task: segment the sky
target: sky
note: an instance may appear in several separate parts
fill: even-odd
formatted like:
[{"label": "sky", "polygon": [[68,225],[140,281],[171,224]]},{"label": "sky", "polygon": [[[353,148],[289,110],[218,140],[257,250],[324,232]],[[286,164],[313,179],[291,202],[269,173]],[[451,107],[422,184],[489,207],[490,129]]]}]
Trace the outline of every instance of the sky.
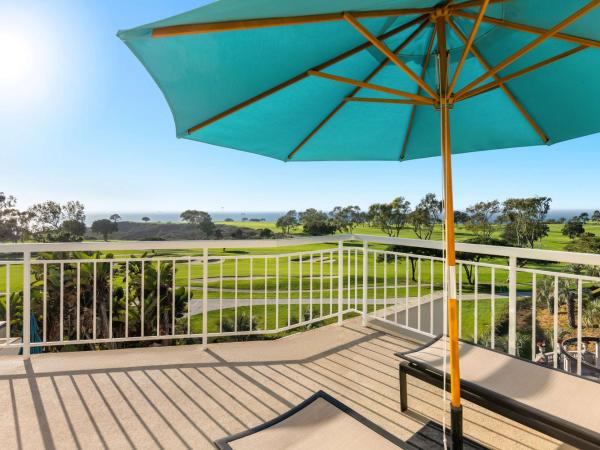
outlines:
[{"label": "sky", "polygon": [[[180,211],[191,208],[212,211],[278,211],[313,207],[328,210],[337,205],[355,204],[365,208],[371,203],[388,201],[400,195],[415,203],[427,192],[441,193],[441,159],[436,158],[399,163],[381,162],[325,162],[288,164],[251,154],[175,138],[174,123],[164,98],[146,71],[116,36],[116,32],[198,7],[201,1],[125,0],[82,1],[62,0],[1,0],[0,5],[0,169],[0,191],[17,196],[21,209],[45,200],[84,202],[87,211]],[[454,156],[455,205],[459,210],[477,201],[522,196],[544,195],[552,197],[554,209],[600,209],[600,200],[597,196],[600,138],[598,134],[555,145],[474,153]]]}]

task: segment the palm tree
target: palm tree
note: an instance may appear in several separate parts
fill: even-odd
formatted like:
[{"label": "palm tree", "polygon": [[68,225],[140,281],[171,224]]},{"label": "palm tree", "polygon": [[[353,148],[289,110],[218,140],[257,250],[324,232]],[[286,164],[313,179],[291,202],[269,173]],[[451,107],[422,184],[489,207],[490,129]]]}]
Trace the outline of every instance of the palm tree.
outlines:
[{"label": "palm tree", "polygon": [[[558,305],[566,304],[568,323],[570,327],[574,328],[577,326],[576,321],[576,295],[568,280],[562,278],[558,278]],[[548,310],[552,315],[556,312],[554,311],[555,289],[555,277],[544,277],[537,283],[537,297],[540,302],[545,302]]]}]

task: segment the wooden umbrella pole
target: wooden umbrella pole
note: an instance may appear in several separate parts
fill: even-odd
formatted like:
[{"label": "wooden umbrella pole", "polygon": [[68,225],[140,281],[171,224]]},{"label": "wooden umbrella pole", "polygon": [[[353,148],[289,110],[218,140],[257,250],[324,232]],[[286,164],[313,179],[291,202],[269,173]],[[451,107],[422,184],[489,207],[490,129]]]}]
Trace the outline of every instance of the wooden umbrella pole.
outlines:
[{"label": "wooden umbrella pole", "polygon": [[448,334],[450,354],[451,413],[452,441],[452,449],[463,449],[462,414],[460,387],[459,352],[458,341],[458,312],[456,296],[456,263],[454,217],[452,179],[450,126],[449,117],[448,66],[446,40],[445,18],[441,16],[436,18],[436,33],[438,37],[439,71],[439,87],[441,134],[441,149],[444,172],[444,198],[445,228],[446,276],[448,303]]}]

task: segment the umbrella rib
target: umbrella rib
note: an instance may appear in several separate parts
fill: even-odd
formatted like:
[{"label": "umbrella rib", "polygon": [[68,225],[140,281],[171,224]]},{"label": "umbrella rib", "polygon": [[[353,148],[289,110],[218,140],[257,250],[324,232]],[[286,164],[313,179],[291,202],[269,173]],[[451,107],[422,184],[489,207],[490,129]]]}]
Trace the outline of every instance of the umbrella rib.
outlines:
[{"label": "umbrella rib", "polygon": [[369,89],[394,95],[420,101],[432,105],[434,104],[434,100],[430,98],[408,92],[373,84],[340,76],[318,71],[310,70],[309,75],[323,78],[367,89]]},{"label": "umbrella rib", "polygon": [[411,70],[397,55],[367,29],[350,13],[344,13],[344,17],[348,22],[350,24],[379,50],[393,63],[403,71],[429,95],[436,100],[438,97],[435,91],[422,79]]},{"label": "umbrella rib", "polygon": [[500,86],[509,81],[524,75],[535,70],[560,60],[589,48],[589,47],[581,45],[532,65],[522,69],[504,77],[500,78],[496,76],[494,81],[467,92],[461,96],[455,98],[455,101],[459,101],[487,92]]},{"label": "umbrella rib", "polygon": [[507,58],[505,60],[489,70],[484,74],[478,77],[456,94],[459,95],[463,94],[483,81],[491,77],[524,55],[538,46],[549,38],[568,26],[575,21],[589,12],[600,4],[600,0],[593,0],[585,6],[581,8],[559,23]]},{"label": "umbrella rib", "polygon": [[465,43],[465,47],[462,54],[458,64],[454,72],[452,80],[448,89],[448,93],[451,94],[453,91],[467,56],[474,41],[475,37],[477,33],[483,17],[487,9],[490,0],[484,0],[481,4],[480,10],[478,15],[473,26],[467,42]]},{"label": "umbrella rib", "polygon": [[[302,80],[308,78],[308,70],[301,73],[283,82],[228,109],[198,124],[193,126],[186,131],[188,135],[238,111],[281,90]],[[315,70],[323,70],[372,46],[371,42],[365,42],[314,67]],[[428,16],[420,16],[412,20],[380,35],[379,39],[386,39],[395,35],[407,29],[425,19]]]},{"label": "umbrella rib", "polygon": [[[549,139],[540,127],[523,106],[516,98],[498,75],[494,75],[495,83],[501,88],[504,93],[540,137],[543,142],[547,143]],[[474,45],[473,44],[470,51],[484,68],[485,70],[489,71],[491,66],[486,61]],[[466,37],[454,22],[452,19],[448,19],[448,23],[456,35],[464,42],[466,42]]]},{"label": "umbrella rib", "polygon": [[[417,105],[416,104],[412,107],[407,128],[400,156],[400,160],[403,160],[405,158],[407,146],[411,135],[414,118],[416,114],[416,109]],[[428,44],[426,53],[424,59],[423,66],[421,74],[421,78],[425,78],[426,72],[429,64],[430,58],[435,36],[435,27],[432,31]],[[418,94],[420,91],[420,87],[417,92]]]},{"label": "umbrella rib", "polygon": [[[483,2],[485,0],[469,0],[471,1],[467,1],[460,3],[458,3],[448,4],[448,7],[451,12],[451,13],[456,10],[460,9],[469,8],[480,6]],[[511,0],[490,0],[489,4],[499,3],[503,3]]]},{"label": "umbrella rib", "polygon": [[378,103],[402,104],[415,105],[431,106],[431,104],[408,99],[394,99],[384,98],[362,97],[346,97],[343,102],[355,102]]},{"label": "umbrella rib", "polygon": [[[282,17],[217,22],[188,24],[159,27],[152,29],[152,38],[162,38],[186,35],[191,35],[220,32],[284,26],[308,24],[337,21],[344,21],[344,12],[338,12],[326,14]],[[431,6],[426,8],[411,8],[352,12],[356,17],[367,18],[387,17],[428,14],[434,10]]]},{"label": "umbrella rib", "polygon": [[[513,30],[522,31],[534,34],[542,35],[548,31],[547,29],[517,23],[494,18],[487,16],[483,16],[482,21],[487,23],[494,24],[498,26]],[[556,39],[596,48],[600,48],[600,41],[562,33],[556,33],[551,38]],[[456,10],[452,11],[452,15],[476,21],[477,15],[465,11]]]},{"label": "umbrella rib", "polygon": [[[305,137],[288,156],[287,160],[291,160],[294,155],[338,112],[345,105],[347,101],[352,101],[352,97],[362,88],[360,86],[356,86],[346,99],[342,101]],[[422,30],[428,23],[428,20],[425,18],[416,30],[403,41],[395,50],[396,53],[399,52],[409,44]],[[364,79],[364,82],[368,82],[378,74],[387,64],[389,60],[385,59]],[[398,99],[397,103],[404,102],[419,101],[415,99],[411,100],[404,100]],[[365,99],[361,101],[368,101]]]}]

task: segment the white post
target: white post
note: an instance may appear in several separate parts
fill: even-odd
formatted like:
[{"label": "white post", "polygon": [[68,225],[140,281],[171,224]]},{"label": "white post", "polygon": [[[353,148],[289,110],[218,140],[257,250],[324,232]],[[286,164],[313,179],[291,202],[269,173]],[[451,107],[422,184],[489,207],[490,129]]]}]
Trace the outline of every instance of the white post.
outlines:
[{"label": "white post", "polygon": [[203,334],[202,339],[202,348],[205,349],[207,348],[208,338],[208,248],[204,248],[203,253],[203,326],[202,330]]},{"label": "white post", "polygon": [[341,325],[343,321],[343,241],[338,242],[338,325]]},{"label": "white post", "polygon": [[512,255],[509,259],[509,319],[508,342],[508,348],[509,354],[514,355],[516,354],[516,328],[517,306],[517,258]]},{"label": "white post", "polygon": [[368,242],[363,240],[363,264],[362,268],[363,274],[363,287],[362,310],[362,325],[367,327],[368,319],[367,311],[368,289]]},{"label": "white post", "polygon": [[[30,290],[31,282],[30,276],[31,272],[31,251],[23,251],[23,315],[23,359],[30,359],[30,332],[31,334],[30,325],[30,304],[31,294]],[[10,327],[9,322],[5,326]],[[7,264],[7,270],[9,270],[9,266]]]}]

